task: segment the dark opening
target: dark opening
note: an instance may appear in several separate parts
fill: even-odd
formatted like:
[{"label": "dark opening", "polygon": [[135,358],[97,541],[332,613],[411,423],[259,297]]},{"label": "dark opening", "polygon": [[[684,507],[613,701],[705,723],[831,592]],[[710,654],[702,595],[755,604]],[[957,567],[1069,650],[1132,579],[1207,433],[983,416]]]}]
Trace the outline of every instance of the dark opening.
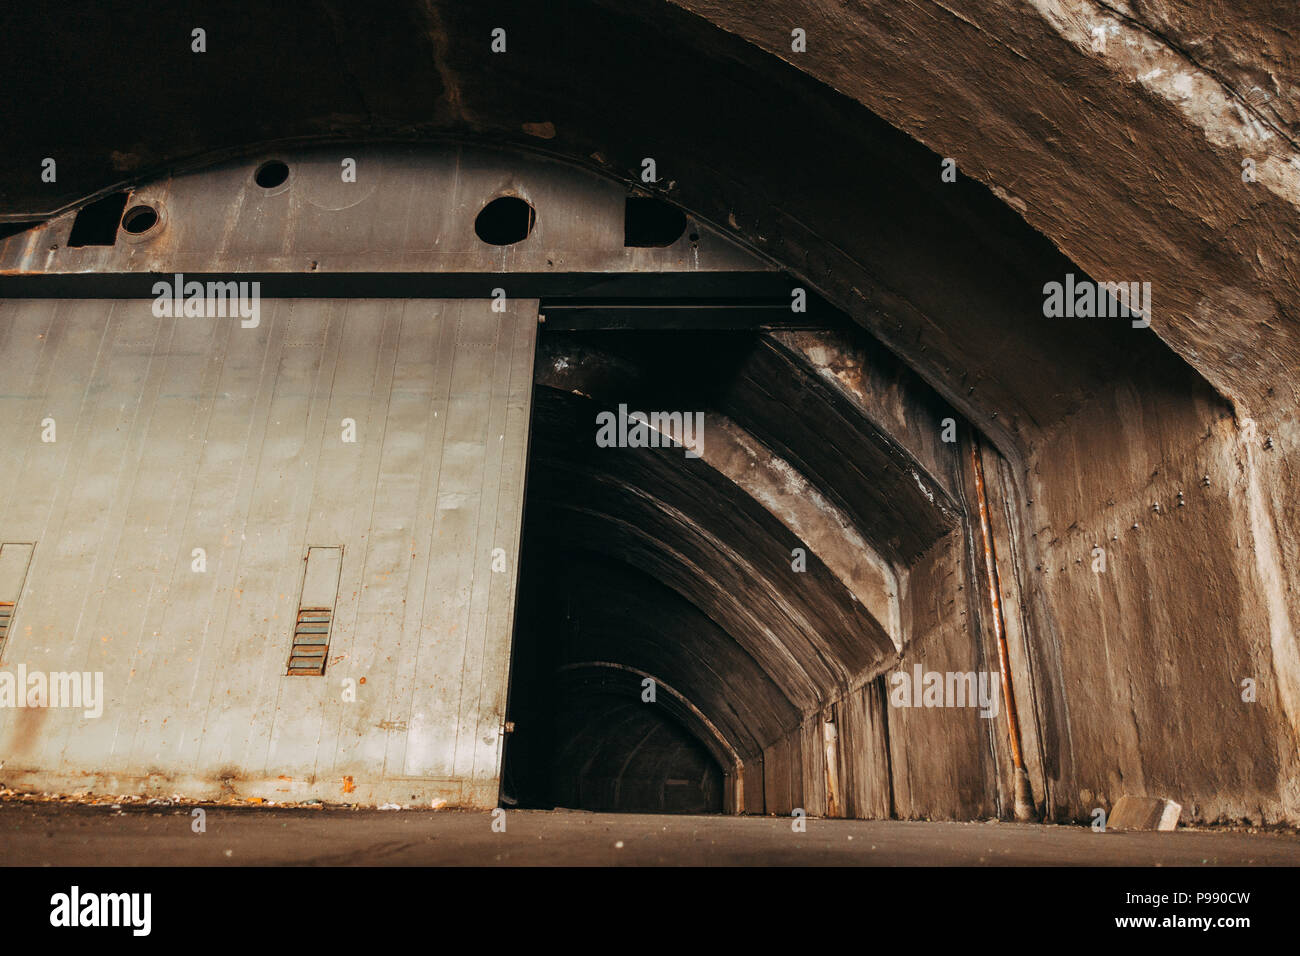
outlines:
[{"label": "dark opening", "polygon": [[[910,491],[896,452],[836,389],[820,384],[797,352],[782,345],[791,314],[786,299],[757,296],[733,301],[544,300],[536,355],[528,471],[501,794],[505,806],[644,813],[780,812],[801,760],[825,759],[819,746],[804,754],[799,703],[787,690],[805,665],[764,654],[773,633],[818,634],[827,650],[805,651],[862,668],[894,651],[889,638],[816,554],[805,568],[791,565],[792,532],[758,496],[784,473],[774,468],[748,490],[730,476],[763,447],[815,479],[820,493],[876,540],[891,541],[911,556],[945,533],[921,489]],[[602,436],[600,418],[616,409],[699,416],[696,433],[710,451],[691,458],[684,446]],[[817,329],[867,347],[845,318],[820,306],[790,328]],[[751,452],[729,444],[739,434]],[[898,501],[896,513],[880,507],[885,500]],[[661,436],[680,432],[661,421]]]},{"label": "dark opening", "polygon": [[636,656],[635,647],[613,650],[625,641],[635,646],[640,626],[618,628],[619,615],[645,612],[657,601],[672,601],[676,597],[656,583],[626,572],[615,562],[571,549],[548,537],[558,532],[550,515],[536,513],[530,520],[521,599],[513,656],[510,713],[514,729],[507,742],[501,796],[505,805],[534,809],[568,808],[600,812],[657,813],[723,813],[726,783],[722,767],[697,736],[676,718],[669,690],[659,686],[655,700],[648,700],[641,671],[584,664],[588,658]]},{"label": "dark opening", "polygon": [[19,222],[0,222],[0,240],[4,240],[11,236],[18,234],[39,225],[43,225],[43,221],[21,221]]},{"label": "dark opening", "polygon": [[255,182],[262,188],[269,189],[279,186],[287,180],[290,171],[287,164],[279,160],[270,160],[258,168],[255,175]]},{"label": "dark opening", "polygon": [[513,244],[523,240],[530,234],[535,223],[535,211],[529,203],[517,197],[505,196],[490,201],[481,211],[476,219],[475,226],[476,235],[485,243],[501,246]]},{"label": "dark opening", "polygon": [[126,213],[122,220],[123,227],[129,234],[138,235],[146,232],[158,223],[158,212],[152,207],[144,204],[135,206]]},{"label": "dark opening", "polygon": [[[636,408],[714,409],[758,341],[753,326],[732,331],[690,333],[692,361],[680,361],[684,334],[675,328],[628,331],[617,316],[605,316],[611,330],[540,332],[528,479],[508,715],[512,725],[503,761],[502,802],[511,807],[640,813],[722,813],[728,809],[731,767],[726,733],[712,727],[723,688],[717,674],[738,682],[749,679],[733,667],[745,656],[699,604],[681,592],[674,568],[689,574],[685,560],[674,558],[678,528],[660,527],[661,545],[620,533],[622,517],[607,523],[595,517],[652,499],[681,504],[680,496],[723,514],[733,509],[723,489],[711,487],[707,468],[676,449],[606,449],[594,445],[594,410],[624,401]],[[556,381],[547,369],[568,368],[573,382]],[[588,374],[609,387],[595,396]],[[627,514],[626,526],[641,526],[637,515]],[[656,312],[659,322],[674,327],[672,319]]]},{"label": "dark opening", "polygon": [[717,813],[723,811],[723,783],[721,769],[703,746],[659,708],[636,695],[589,692],[567,696],[557,713],[554,759],[551,769],[551,792],[557,806],[603,812]]},{"label": "dark opening", "polygon": [[117,230],[127,199],[127,193],[123,192],[109,195],[85,206],[76,214],[68,243],[69,247],[100,246],[110,246],[115,245]]},{"label": "dark opening", "polygon": [[625,204],[625,233],[624,246],[629,247],[663,247],[671,245],[680,238],[686,227],[686,216],[680,209],[657,198],[627,197]]}]

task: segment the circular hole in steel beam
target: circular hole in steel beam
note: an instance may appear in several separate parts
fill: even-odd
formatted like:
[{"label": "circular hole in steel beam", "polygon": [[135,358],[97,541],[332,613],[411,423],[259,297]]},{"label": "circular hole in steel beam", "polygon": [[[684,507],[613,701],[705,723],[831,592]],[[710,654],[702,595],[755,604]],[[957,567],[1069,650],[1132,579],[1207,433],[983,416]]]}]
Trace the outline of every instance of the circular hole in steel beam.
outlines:
[{"label": "circular hole in steel beam", "polygon": [[128,234],[139,235],[151,230],[159,221],[158,211],[153,207],[145,204],[141,204],[131,207],[122,217],[122,227]]},{"label": "circular hole in steel beam", "polygon": [[[656,197],[638,197],[630,196],[625,199],[624,242],[625,247],[666,247],[675,243],[687,229],[686,215],[678,208]],[[692,241],[699,238],[692,233]]]},{"label": "circular hole in steel beam", "polygon": [[282,160],[271,160],[262,164],[255,173],[255,183],[265,189],[274,188],[282,184],[287,180],[289,173],[289,168]]},{"label": "circular hole in steel beam", "polygon": [[480,212],[475,221],[475,233],[485,243],[500,246],[510,245],[526,239],[534,227],[536,216],[534,208],[525,200],[511,196],[503,196],[490,201]]}]

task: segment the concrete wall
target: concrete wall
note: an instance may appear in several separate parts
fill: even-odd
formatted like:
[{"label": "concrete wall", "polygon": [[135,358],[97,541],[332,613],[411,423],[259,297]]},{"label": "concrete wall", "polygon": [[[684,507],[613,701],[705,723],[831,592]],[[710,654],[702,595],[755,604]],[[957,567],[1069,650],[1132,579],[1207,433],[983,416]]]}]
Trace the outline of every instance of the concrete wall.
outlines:
[{"label": "concrete wall", "polygon": [[[103,672],[103,715],[87,718],[81,709],[0,707],[0,777],[7,785],[47,790],[249,797],[489,806],[496,804],[530,407],[536,301],[515,301],[501,314],[484,301],[264,301],[259,328],[245,329],[237,319],[154,318],[149,301],[10,301],[0,303],[0,351],[5,357],[0,426],[7,467],[0,493],[0,542],[36,542],[0,670]],[[311,545],[343,548],[328,665],[322,677],[285,676],[307,549]],[[344,442],[343,419],[355,419],[356,443]],[[55,419],[55,442],[41,441],[45,418]],[[195,548],[206,551],[206,570],[194,571]],[[495,548],[504,549],[503,572],[492,572]]]},{"label": "concrete wall", "polygon": [[923,673],[997,673],[997,661],[983,653],[978,622],[971,619],[980,612],[964,551],[969,542],[956,532],[925,555],[911,571],[908,583],[911,639],[897,667],[884,676],[883,696],[888,707],[889,748],[895,815],[901,818],[970,819],[996,815],[995,776],[991,762],[991,735],[1006,736],[1004,710],[989,718],[980,717],[977,707],[928,707],[913,698],[909,707],[890,704],[894,675],[901,674],[912,683],[917,665]]},{"label": "concrete wall", "polygon": [[[1044,749],[1052,758],[1054,814],[1084,819],[1095,807],[1109,808],[1125,792],[1169,797],[1184,805],[1184,820],[1273,822],[1296,819],[1298,759],[1289,695],[1297,674],[1288,592],[1280,542],[1295,544],[1294,500],[1275,476],[1287,467],[1281,430],[1271,451],[1264,447],[1266,435],[1239,421],[1208,391],[1163,382],[1141,389],[1122,386],[1092,402],[1037,449],[1027,475],[1028,521],[1032,527],[1030,588],[1041,607],[1036,678],[1052,692],[1044,696]],[[1094,547],[1105,548],[1105,572],[1094,571]],[[1247,678],[1255,683],[1256,700],[1242,700]]]},{"label": "concrete wall", "polygon": [[[838,731],[838,768],[845,814],[857,817],[949,818],[966,819],[999,813],[999,743],[1007,737],[1004,712],[985,720],[972,708],[894,707],[889,703],[892,674],[911,675],[918,664],[924,672],[997,672],[996,656],[987,636],[986,599],[972,580],[973,541],[968,523],[962,522],[907,566],[900,568],[903,648],[880,674],[858,675],[853,688],[825,702]],[[944,420],[956,414],[900,363],[864,337],[818,332],[773,333],[773,338],[807,362],[818,378],[852,401],[860,412],[913,455],[916,472],[943,489],[954,509],[968,507],[961,499],[970,480],[966,459],[968,425],[960,424],[961,442],[943,443]],[[805,749],[815,746],[815,760],[804,754],[803,794],[811,812],[825,812],[825,745],[804,733]],[[820,734],[823,714],[814,714],[809,721]]]},{"label": "concrete wall", "polygon": [[[1110,809],[1123,793],[1165,796],[1182,803],[1184,821],[1294,822],[1300,809],[1299,663],[1295,635],[1300,537],[1296,531],[1295,417],[1243,420],[1181,361],[1146,350],[1115,362],[1109,384],[1081,402],[1064,422],[1044,431],[1024,460],[983,452],[1023,754],[1038,808],[1049,819],[1091,820],[1095,808]],[[888,747],[889,761],[869,760],[843,773],[857,815],[902,817],[972,819],[1010,811],[1012,774],[1005,704],[991,721],[961,709],[888,706],[887,682],[882,707],[860,698],[870,684],[834,702],[840,713],[852,702],[863,715],[879,714],[865,734],[841,727],[841,748],[852,752]],[[880,679],[922,671],[998,671],[985,585],[970,519],[904,571],[904,645],[898,663]],[[905,445],[974,514],[967,457],[934,449],[936,411],[885,388],[868,355],[827,337],[795,335],[786,338]]]}]

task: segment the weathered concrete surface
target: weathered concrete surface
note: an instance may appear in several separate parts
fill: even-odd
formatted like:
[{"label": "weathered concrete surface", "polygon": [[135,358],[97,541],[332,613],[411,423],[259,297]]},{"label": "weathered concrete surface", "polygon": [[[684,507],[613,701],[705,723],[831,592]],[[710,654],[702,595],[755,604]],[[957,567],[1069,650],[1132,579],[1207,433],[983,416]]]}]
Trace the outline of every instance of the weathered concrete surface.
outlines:
[{"label": "weathered concrete surface", "polygon": [[[151,49],[137,58],[170,80],[53,141],[43,116],[61,115],[46,95],[14,94],[15,172],[5,182],[9,214],[29,213],[217,147],[248,149],[270,137],[469,136],[533,144],[636,181],[642,157],[654,151],[668,195],[782,263],[850,312],[995,442],[1011,463],[1001,476],[1010,572],[1003,578],[1017,665],[1051,814],[1079,816],[1134,788],[1174,794],[1194,818],[1300,819],[1300,662],[1296,642],[1300,587],[1296,398],[1294,132],[1294,9],[1280,5],[1130,3],[1124,18],[1085,2],[844,5],[823,0],[783,4],[691,2],[681,6],[590,5],[557,19],[537,5],[510,10],[511,55],[493,59],[484,47],[501,11],[449,3],[388,5],[392,18],[334,3],[283,56],[258,56],[254,43],[212,52],[199,73],[188,54]],[[1100,279],[1148,279],[1155,287],[1154,329],[1199,375],[1179,377],[1155,333],[1041,318],[1042,282],[1078,268]],[[58,55],[51,68],[30,70],[33,85],[59,70],[71,98],[90,88],[108,104],[128,100],[118,71]],[[32,174],[49,149],[85,175],[46,189]],[[940,654],[958,663],[979,660],[969,636],[941,621]],[[918,805],[951,806],[949,774],[916,776]],[[262,76],[279,114],[243,109],[263,61],[292,80]],[[1006,204],[968,182],[939,183],[938,157],[951,156]],[[979,755],[960,739],[943,758],[977,781]],[[1104,577],[1089,568],[1102,534],[1122,552]],[[792,26],[809,28],[808,53],[789,53]],[[151,9],[151,22],[182,35],[189,27]],[[972,813],[981,791],[969,790],[951,813]],[[1092,25],[1106,26],[1106,52],[1091,50]],[[792,760],[793,743],[768,752],[774,765]],[[1241,700],[1241,680],[1257,681],[1257,702]],[[1244,159],[1255,159],[1259,182],[1242,182]],[[1177,519],[1167,503],[1180,490],[1187,501]],[[105,37],[123,17],[105,7]],[[863,104],[934,151],[875,119]],[[17,28],[12,42],[42,49]],[[1189,494],[1186,478],[1211,480]],[[932,581],[956,580],[936,566]]]},{"label": "weathered concrete surface", "polygon": [[97,865],[226,866],[301,865],[324,866],[536,865],[540,866],[701,865],[766,866],[1063,866],[1217,866],[1250,865],[1292,866],[1300,864],[1300,838],[1294,835],[1233,832],[1097,833],[1083,827],[807,819],[805,833],[793,833],[789,818],[763,818],[512,811],[505,813],[506,832],[493,832],[490,814],[469,812],[207,808],[204,833],[194,834],[189,807],[82,807],[44,804],[0,805],[0,861],[7,865],[93,866]]},{"label": "weathered concrete surface", "polygon": [[1054,621],[1036,628],[1035,678],[1040,688],[1040,715],[1057,804],[1079,818],[1128,792],[1172,797],[1184,806],[1187,820],[1275,820],[1294,818],[1300,803],[1296,729],[1296,648],[1287,610],[1281,584],[1260,572],[1282,568],[1264,552],[1264,538],[1295,535],[1294,512],[1274,530],[1261,515],[1252,457],[1273,454],[1247,448],[1261,439],[1243,440],[1221,402],[1175,381],[1145,391],[1122,386],[1050,438],[1022,482],[1029,553],[1037,562],[1020,570],[1032,629],[1036,599],[1048,603]]},{"label": "weathered concrete surface", "polygon": [[[22,789],[94,790],[214,798],[224,793],[278,799],[414,800],[480,807],[497,804],[531,397],[536,300],[514,300],[501,312],[488,300],[300,301],[262,301],[259,325],[244,329],[239,318],[158,318],[149,300],[7,301],[0,303],[0,348],[9,357],[0,404],[0,439],[10,458],[0,496],[0,541],[35,542],[34,556],[2,658],[3,671],[103,673],[99,714],[80,707],[0,708],[0,745],[6,783]],[[285,676],[307,552],[314,545],[344,549],[325,675]],[[54,441],[41,440],[51,418]]]},{"label": "weathered concrete surface", "polygon": [[[872,2],[850,6],[825,0],[794,0],[776,5],[744,0],[673,0],[678,4],[788,62],[865,105],[986,184],[1095,278],[1138,277],[1156,287],[1153,327],[1204,376],[1255,416],[1275,407],[1274,385],[1294,404],[1300,389],[1290,374],[1300,363],[1300,329],[1295,312],[1300,164],[1294,106],[1300,86],[1300,15],[1284,0],[1240,4],[1096,3],[1091,0],[971,0],[954,4]],[[808,33],[807,53],[791,52],[790,30],[802,26]],[[1257,163],[1257,183],[1242,182],[1244,159]],[[1105,50],[1093,50],[1093,31],[1101,27],[1106,35]]]},{"label": "weathered concrete surface", "polygon": [[[685,0],[683,6],[864,104],[982,181],[1093,277],[1135,277],[1154,284],[1153,329],[1232,404],[1236,430],[1209,396],[1170,381],[1189,403],[1172,402],[1169,386],[1142,395],[1104,385],[1064,424],[1026,433],[1021,508],[1035,501],[1025,537],[1039,577],[1067,572],[1074,583],[1025,583],[1046,727],[1045,758],[1057,786],[1049,802],[1076,815],[1127,785],[1174,787],[1195,818],[1296,819],[1300,706],[1300,536],[1296,532],[1300,325],[1297,321],[1300,176],[1295,119],[1300,21],[1292,4],[1055,3],[841,4],[809,0],[777,5]],[[1109,540],[1144,552],[1103,576],[1091,574],[1091,551]],[[1264,688],[1254,710],[1239,698],[1246,678]],[[1172,504],[1178,491],[1202,506],[1195,520]],[[791,28],[808,30],[807,53],[790,51]],[[1057,543],[1079,533],[1089,538],[1062,555]],[[951,398],[983,426],[989,412]],[[1156,524],[1171,516],[1184,527],[1176,534]],[[1194,658],[1211,672],[1202,676],[1184,665]],[[922,369],[934,360],[903,350]],[[1104,48],[1093,49],[1096,28],[1104,31]],[[1204,440],[1194,465],[1187,450]],[[1079,451],[1063,458],[1066,441]]]},{"label": "weathered concrete surface", "polygon": [[[1237,528],[1250,528],[1238,440],[1224,403],[1181,362],[1149,359],[1112,370],[1112,385],[1049,436],[1024,470],[986,452],[1003,573],[1001,582],[1026,764],[1037,804],[1049,819],[1086,819],[1124,793],[1153,787],[1185,804],[1189,820],[1286,820],[1292,812],[1296,761],[1286,709],[1287,646],[1273,641],[1255,560],[1243,560]],[[538,452],[542,463],[536,501],[585,512],[579,524],[558,519],[555,539],[612,556],[630,554],[710,614],[762,664],[764,680],[749,679],[739,706],[730,664],[713,677],[690,658],[660,651],[640,660],[647,671],[702,694],[745,762],[745,806],[750,812],[824,811],[826,769],[818,736],[826,709],[842,730],[838,776],[857,814],[911,818],[984,816],[1004,812],[1012,804],[1004,700],[991,720],[963,708],[893,708],[875,677],[882,669],[995,674],[996,659],[981,578],[971,570],[969,528],[948,535],[901,567],[903,650],[896,661],[861,670],[848,688],[800,673],[778,649],[801,646],[786,636],[775,643],[694,576],[682,577],[646,549],[682,549],[681,531],[642,514],[648,488],[658,500],[675,501],[687,482],[680,453],[634,467],[621,452],[592,455],[580,446],[587,417],[576,426],[547,410]],[[745,376],[704,404],[736,414],[771,448],[798,447],[798,474],[819,475],[818,487],[850,494],[854,514],[868,512],[869,537],[898,557],[897,522],[922,513],[902,493],[917,482],[891,483],[910,468],[960,502],[971,483],[953,447],[936,440],[948,407],[870,349],[836,332],[770,332],[789,367]],[[654,369],[692,379],[693,350],[661,349],[639,337],[624,346],[579,347],[580,334],[547,346],[540,381],[605,402],[656,394],[662,407],[679,407],[683,393],[654,387]],[[798,370],[809,371],[908,453],[874,460],[848,437],[864,427],[826,429],[830,417]],[[621,605],[598,613],[602,593],[639,594],[643,590],[575,564],[571,582],[551,581],[591,618],[617,630]],[[783,551],[763,535],[720,531],[753,581],[757,555]],[[716,482],[673,506],[703,528],[716,522],[696,511],[700,500],[716,500],[710,511],[735,509]],[[618,539],[587,515],[597,504],[658,541]],[[834,479],[837,456],[889,477],[873,486]],[[719,370],[749,369],[716,342],[703,350]],[[815,596],[814,576],[772,587]],[[621,475],[616,485],[574,493],[599,474]],[[663,633],[680,630],[681,614],[664,615]],[[1241,700],[1247,677],[1259,685],[1255,701]],[[696,556],[690,566],[709,569],[717,560]],[[563,431],[579,435],[571,444],[555,444]],[[614,486],[633,503],[615,505]],[[801,717],[776,716],[793,704]],[[747,402],[761,381],[762,401]]]}]

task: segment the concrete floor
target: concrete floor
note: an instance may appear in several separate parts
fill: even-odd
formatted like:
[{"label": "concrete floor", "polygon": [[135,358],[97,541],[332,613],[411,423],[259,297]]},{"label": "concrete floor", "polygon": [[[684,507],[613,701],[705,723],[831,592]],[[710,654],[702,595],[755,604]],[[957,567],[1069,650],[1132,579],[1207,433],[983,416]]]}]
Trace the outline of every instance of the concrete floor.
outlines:
[{"label": "concrete floor", "polygon": [[568,811],[511,811],[506,814],[506,833],[492,831],[493,817],[485,812],[205,807],[206,833],[192,832],[193,806],[99,806],[29,802],[0,804],[0,860],[9,865],[455,865],[1063,865],[1300,865],[1300,834],[1183,830],[1172,833],[1096,833],[1087,828],[996,823],[935,823],[891,821],[807,820],[805,833],[792,832],[790,819],[710,816],[615,815]]}]

